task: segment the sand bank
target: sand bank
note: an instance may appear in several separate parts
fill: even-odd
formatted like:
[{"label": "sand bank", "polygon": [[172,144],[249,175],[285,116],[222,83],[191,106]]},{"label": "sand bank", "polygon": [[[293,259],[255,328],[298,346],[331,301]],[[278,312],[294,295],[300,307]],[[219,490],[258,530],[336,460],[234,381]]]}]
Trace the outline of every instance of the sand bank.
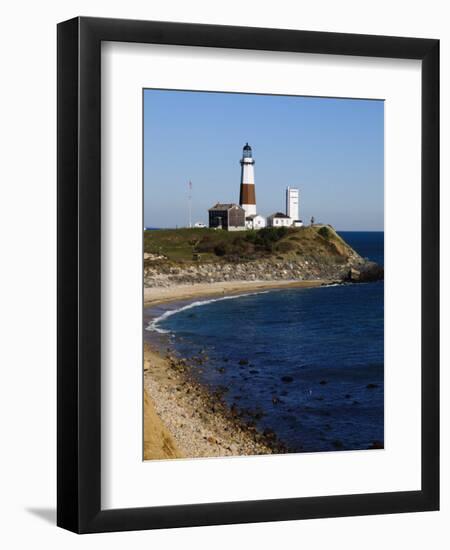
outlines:
[{"label": "sand bank", "polygon": [[272,289],[293,288],[304,288],[320,286],[332,283],[332,280],[319,279],[321,280],[295,281],[285,281],[281,280],[273,281],[232,281],[209,283],[199,283],[187,285],[176,285],[168,287],[158,287],[144,288],[144,307],[146,307],[170,301],[183,300],[200,297],[223,295],[228,295]]},{"label": "sand bank", "polygon": [[175,442],[171,434],[156,412],[153,402],[148,396],[147,392],[144,389],[144,459],[152,458],[159,459],[180,458],[182,455]]}]

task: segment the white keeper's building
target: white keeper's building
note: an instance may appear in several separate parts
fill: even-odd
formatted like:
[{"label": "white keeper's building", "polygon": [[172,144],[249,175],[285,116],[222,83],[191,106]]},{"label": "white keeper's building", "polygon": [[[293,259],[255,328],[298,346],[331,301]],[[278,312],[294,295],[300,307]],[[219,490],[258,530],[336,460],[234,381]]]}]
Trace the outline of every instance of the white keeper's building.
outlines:
[{"label": "white keeper's building", "polygon": [[266,227],[266,218],[258,214],[256,214],[252,215],[246,216],[246,228],[249,229],[256,229],[254,230],[260,229]]},{"label": "white keeper's building", "polygon": [[267,225],[270,227],[290,227],[292,224],[292,219],[284,213],[278,212],[268,216],[267,221]]}]

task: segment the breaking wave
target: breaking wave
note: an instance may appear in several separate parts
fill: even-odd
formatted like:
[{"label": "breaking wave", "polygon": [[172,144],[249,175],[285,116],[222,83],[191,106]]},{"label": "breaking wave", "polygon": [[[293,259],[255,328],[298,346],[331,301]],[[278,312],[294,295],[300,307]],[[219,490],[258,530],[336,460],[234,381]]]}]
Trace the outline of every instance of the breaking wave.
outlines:
[{"label": "breaking wave", "polygon": [[166,311],[161,315],[152,320],[147,326],[145,330],[157,332],[161,334],[167,334],[171,332],[158,326],[161,322],[170,317],[183,311],[221,301],[234,299],[261,294],[265,294],[270,291],[259,291],[255,292],[241,294],[218,297],[200,301],[196,301],[175,309]]}]

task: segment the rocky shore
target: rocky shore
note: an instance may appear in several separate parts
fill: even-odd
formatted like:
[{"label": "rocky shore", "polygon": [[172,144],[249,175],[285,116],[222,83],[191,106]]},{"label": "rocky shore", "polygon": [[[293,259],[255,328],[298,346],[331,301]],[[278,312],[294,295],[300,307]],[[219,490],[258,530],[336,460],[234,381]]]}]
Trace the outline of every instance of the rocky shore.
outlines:
[{"label": "rocky shore", "polygon": [[223,399],[223,392],[217,390],[211,393],[192,378],[188,362],[184,359],[178,358],[169,352],[165,354],[160,353],[146,343],[144,347],[144,416],[146,420],[144,430],[144,460],[158,459],[232,456],[282,453],[287,451],[271,430],[260,434],[252,421],[243,421],[240,413],[226,406]]},{"label": "rocky shore", "polygon": [[206,263],[197,263],[177,264],[170,262],[148,260],[144,262],[144,284],[145,288],[168,287],[179,285],[213,283],[237,281],[313,281],[318,280],[364,282],[383,278],[383,269],[373,262],[363,259],[356,253],[342,263],[338,262],[321,260],[282,260],[272,259],[253,261]]}]

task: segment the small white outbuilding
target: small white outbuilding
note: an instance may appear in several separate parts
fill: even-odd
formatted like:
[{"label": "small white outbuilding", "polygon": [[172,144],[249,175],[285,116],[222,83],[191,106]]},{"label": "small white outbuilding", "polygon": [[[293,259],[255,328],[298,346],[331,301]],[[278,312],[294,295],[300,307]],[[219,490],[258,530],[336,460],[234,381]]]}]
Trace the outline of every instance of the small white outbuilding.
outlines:
[{"label": "small white outbuilding", "polygon": [[285,214],[280,212],[277,212],[267,217],[267,225],[270,227],[288,227],[292,225],[292,218],[291,218]]},{"label": "small white outbuilding", "polygon": [[246,217],[246,229],[253,229],[257,230],[266,227],[266,220],[263,216],[256,214],[252,215],[250,215]]}]

